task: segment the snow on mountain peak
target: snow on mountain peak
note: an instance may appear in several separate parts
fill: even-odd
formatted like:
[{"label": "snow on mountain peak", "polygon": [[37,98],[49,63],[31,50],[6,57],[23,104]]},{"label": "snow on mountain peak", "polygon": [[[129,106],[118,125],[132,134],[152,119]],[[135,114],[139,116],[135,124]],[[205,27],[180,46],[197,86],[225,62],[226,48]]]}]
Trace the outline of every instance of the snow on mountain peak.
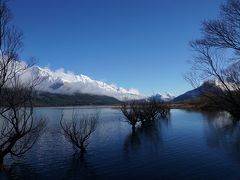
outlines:
[{"label": "snow on mountain peak", "polygon": [[150,97],[150,99],[153,99],[157,101],[164,101],[165,102],[173,100],[175,97],[175,96],[170,93],[166,92],[164,93],[157,93],[157,94]]},{"label": "snow on mountain peak", "polygon": [[163,98],[168,99],[166,98],[171,99],[175,97],[173,94],[172,94],[168,92],[164,92],[166,93],[161,93],[163,94],[159,93],[157,94],[159,95]]},{"label": "snow on mountain peak", "polygon": [[29,68],[27,72],[23,75],[22,79],[26,81],[28,79],[33,76],[37,72],[43,80],[41,84],[36,87],[38,91],[39,90],[48,92],[52,93],[67,94],[82,93],[100,95],[104,95],[114,97],[120,100],[129,99],[140,99],[144,96],[140,94],[138,90],[132,88],[130,89],[126,89],[112,84],[108,84],[102,81],[94,80],[87,76],[81,74],[77,75],[72,72],[68,71],[66,72],[64,69],[52,70],[47,67],[43,68],[36,66],[32,66],[34,67]]}]

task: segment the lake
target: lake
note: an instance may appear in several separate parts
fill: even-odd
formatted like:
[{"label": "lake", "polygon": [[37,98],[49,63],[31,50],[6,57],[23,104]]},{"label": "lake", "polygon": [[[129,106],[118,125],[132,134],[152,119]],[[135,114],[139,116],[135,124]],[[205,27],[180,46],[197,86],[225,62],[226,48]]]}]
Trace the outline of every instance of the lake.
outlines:
[{"label": "lake", "polygon": [[[238,122],[234,121],[225,113],[205,113],[181,110],[171,110],[171,114],[169,118],[156,121],[155,125],[145,128],[138,127],[134,136],[131,132],[131,127],[127,122],[126,123],[120,109],[107,108],[99,108],[100,118],[96,131],[92,135],[87,151],[84,157],[80,159],[75,155],[71,145],[68,143],[60,132],[60,127],[59,122],[63,112],[65,117],[71,117],[73,108],[36,108],[35,111],[38,116],[43,116],[48,117],[48,125],[47,130],[31,150],[25,154],[24,158],[11,160],[10,156],[4,161],[10,171],[9,173],[0,175],[0,179],[80,179],[175,179],[240,179],[240,126]],[[75,108],[75,110],[85,114],[97,111],[92,108]]]}]

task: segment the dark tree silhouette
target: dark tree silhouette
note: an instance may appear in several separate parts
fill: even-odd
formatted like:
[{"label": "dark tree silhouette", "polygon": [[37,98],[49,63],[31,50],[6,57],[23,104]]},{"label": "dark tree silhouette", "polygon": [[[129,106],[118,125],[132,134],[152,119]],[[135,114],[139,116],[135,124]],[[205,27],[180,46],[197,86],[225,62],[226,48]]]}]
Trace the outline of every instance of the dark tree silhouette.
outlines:
[{"label": "dark tree silhouette", "polygon": [[156,119],[165,118],[170,114],[170,110],[169,105],[165,102],[158,102],[154,99],[150,99],[149,101],[143,101],[139,103],[138,104],[137,112],[140,123],[141,121],[142,126],[149,125],[151,125]]},{"label": "dark tree silhouette", "polygon": [[91,136],[91,135],[96,129],[99,116],[98,113],[93,114],[89,115],[80,115],[79,113],[73,112],[72,115],[71,119],[65,120],[63,114],[60,123],[62,130],[62,132],[67,141],[71,143],[73,145],[74,149],[78,151],[80,150],[81,156],[84,154],[89,143],[89,139]]},{"label": "dark tree silhouette", "polygon": [[132,132],[134,133],[136,129],[136,125],[138,121],[139,114],[138,113],[138,107],[136,102],[132,101],[133,102],[123,102],[121,108],[121,110],[123,114],[124,115],[126,120],[132,127]]},{"label": "dark tree silhouette", "polygon": [[195,87],[200,86],[202,82],[207,81],[211,81],[216,85],[217,89],[213,92],[208,91],[204,92],[204,96],[207,97],[215,109],[221,110],[225,110],[231,113],[233,116],[240,117],[240,63],[239,59],[240,51],[240,0],[229,0],[221,6],[220,13],[221,16],[216,20],[211,20],[203,22],[202,27],[202,31],[203,37],[200,39],[191,42],[190,44],[192,48],[196,53],[192,62],[192,67],[191,72],[187,73],[186,79]]},{"label": "dark tree silhouette", "polygon": [[36,73],[30,81],[24,84],[21,80],[23,75],[27,72],[29,65],[25,64],[19,62],[19,53],[22,47],[22,40],[21,42],[22,33],[15,27],[11,25],[10,21],[12,16],[7,6],[7,1],[1,0],[0,3],[0,165],[3,169],[3,161],[5,156],[9,154],[17,157],[21,156],[31,148],[40,136],[46,125],[45,119],[41,118],[34,118],[33,113],[32,96],[35,86],[41,81],[38,75]]},{"label": "dark tree silhouette", "polygon": [[122,103],[121,110],[126,120],[132,127],[133,134],[135,132],[137,123],[140,122],[142,126],[145,126],[152,125],[152,123],[156,120],[160,118],[165,118],[169,115],[170,111],[169,107],[167,104],[167,103],[162,102],[158,102],[153,99],[149,100],[137,101],[126,101]]}]

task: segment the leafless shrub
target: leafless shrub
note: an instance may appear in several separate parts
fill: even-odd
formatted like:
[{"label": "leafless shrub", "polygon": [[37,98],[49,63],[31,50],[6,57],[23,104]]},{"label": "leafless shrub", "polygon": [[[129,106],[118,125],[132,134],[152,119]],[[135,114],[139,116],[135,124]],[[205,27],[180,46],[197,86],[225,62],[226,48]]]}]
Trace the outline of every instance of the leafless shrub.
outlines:
[{"label": "leafless shrub", "polygon": [[125,118],[127,121],[132,127],[133,132],[135,132],[136,126],[138,122],[140,122],[142,126],[150,125],[157,119],[161,118],[165,118],[169,115],[170,111],[170,110],[167,104],[162,102],[158,102],[154,100],[144,101],[146,100],[142,101],[127,101],[123,102],[122,107],[121,105],[121,110],[125,117]]},{"label": "leafless shrub", "polygon": [[67,120],[62,116],[60,123],[62,130],[62,132],[67,141],[71,143],[73,146],[75,150],[80,150],[82,156],[84,152],[85,152],[87,147],[89,144],[89,139],[91,136],[91,135],[96,129],[99,117],[99,114],[97,113],[89,115],[82,115],[78,113],[74,112],[73,112],[70,121],[69,119]]},{"label": "leafless shrub", "polygon": [[145,101],[140,103],[139,106],[139,118],[143,126],[144,125],[148,125],[153,123],[153,121],[157,119],[159,114],[158,109],[158,107],[156,101],[152,100],[150,101]]},{"label": "leafless shrub", "polygon": [[169,103],[165,102],[158,102],[157,105],[157,110],[161,118],[168,118],[170,114],[170,107]]},{"label": "leafless shrub", "polygon": [[132,131],[135,132],[137,122],[138,122],[139,115],[138,111],[138,107],[136,103],[134,101],[129,103],[127,102],[123,102],[122,107],[121,105],[121,110],[124,115],[126,120],[132,127]]}]

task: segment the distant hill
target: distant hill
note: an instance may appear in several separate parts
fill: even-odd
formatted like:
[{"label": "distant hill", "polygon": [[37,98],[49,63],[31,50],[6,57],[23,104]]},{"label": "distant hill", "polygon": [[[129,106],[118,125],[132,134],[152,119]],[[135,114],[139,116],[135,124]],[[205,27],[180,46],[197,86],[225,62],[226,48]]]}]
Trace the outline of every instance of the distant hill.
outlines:
[{"label": "distant hill", "polygon": [[215,81],[208,81],[206,82],[205,82],[199,87],[192,90],[188,91],[185,93],[173,99],[173,102],[178,102],[191,101],[196,99],[202,97],[204,93],[209,92],[217,92],[219,89],[219,87],[217,86]]},{"label": "distant hill", "polygon": [[115,105],[120,104],[121,101],[120,101],[115,98],[107,96],[96,95],[88,94],[79,94],[81,93],[70,95],[60,94],[44,92],[35,92],[33,100],[34,106],[63,106],[90,105]]}]

